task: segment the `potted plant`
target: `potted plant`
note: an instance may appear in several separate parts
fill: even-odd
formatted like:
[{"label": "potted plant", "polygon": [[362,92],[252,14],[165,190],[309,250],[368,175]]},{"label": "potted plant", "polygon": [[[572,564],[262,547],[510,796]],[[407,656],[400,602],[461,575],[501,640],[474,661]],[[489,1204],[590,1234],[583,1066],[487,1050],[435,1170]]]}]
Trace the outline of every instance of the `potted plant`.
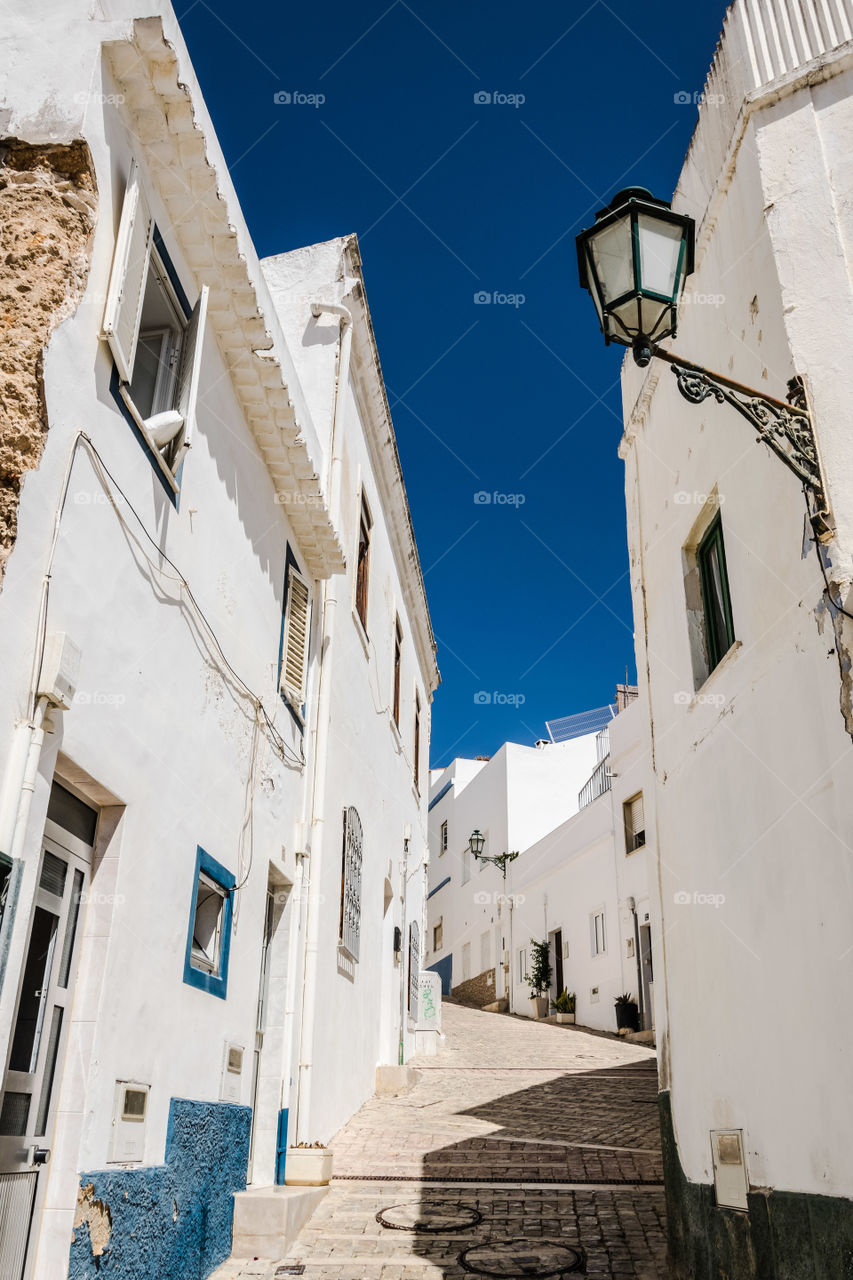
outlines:
[{"label": "potted plant", "polygon": [[569,993],[564,989],[553,1003],[552,1001],[552,1007],[556,1013],[557,1022],[561,1024],[575,1024],[576,993]]},{"label": "potted plant", "polygon": [[552,967],[550,957],[550,946],[548,940],[538,941],[531,938],[531,966],[528,982],[535,1018],[547,1018],[549,1004],[548,994],[552,979]]},{"label": "potted plant", "polygon": [[308,1186],[323,1186],[329,1184],[332,1173],[333,1153],[320,1142],[301,1143],[287,1149],[285,1165],[285,1185]]},{"label": "potted plant", "polygon": [[629,993],[623,993],[616,998],[615,1002],[617,1030],[639,1031],[639,1012],[637,1002]]}]

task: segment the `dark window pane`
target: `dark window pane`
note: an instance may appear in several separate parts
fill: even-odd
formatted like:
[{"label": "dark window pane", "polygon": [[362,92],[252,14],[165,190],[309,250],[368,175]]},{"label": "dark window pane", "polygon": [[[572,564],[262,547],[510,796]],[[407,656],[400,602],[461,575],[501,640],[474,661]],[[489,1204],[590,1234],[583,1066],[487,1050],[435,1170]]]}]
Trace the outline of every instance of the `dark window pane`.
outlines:
[{"label": "dark window pane", "polygon": [[35,1133],[38,1137],[45,1134],[59,1049],[63,1018],[63,1008],[59,1006],[54,1006],[52,1015],[41,1095],[37,1117]]},{"label": "dark window pane", "polygon": [[7,1091],[4,1096],[0,1116],[0,1136],[22,1136],[26,1134],[31,1095],[27,1093]]},{"label": "dark window pane", "polygon": [[9,1065],[12,1071],[32,1072],[38,1053],[38,1035],[40,1028],[43,991],[48,985],[58,919],[55,914],[36,907],[24,972],[23,982]]},{"label": "dark window pane", "polygon": [[94,845],[95,834],[98,816],[98,812],[76,797],[59,783],[54,781],[51,790],[47,814],[49,819],[90,846]]},{"label": "dark window pane", "polygon": [[80,907],[83,889],[84,876],[82,870],[76,869],[74,873],[74,877],[71,906],[67,923],[59,971],[58,986],[67,989],[69,978],[71,962],[79,917]]},{"label": "dark window pane", "polygon": [[62,859],[57,857],[48,851],[44,851],[40,880],[40,888],[60,898],[63,896],[67,871],[67,863]]},{"label": "dark window pane", "polygon": [[711,527],[700,546],[698,557],[703,596],[709,667],[713,670],[734,642],[731,608],[721,524],[718,518]]}]

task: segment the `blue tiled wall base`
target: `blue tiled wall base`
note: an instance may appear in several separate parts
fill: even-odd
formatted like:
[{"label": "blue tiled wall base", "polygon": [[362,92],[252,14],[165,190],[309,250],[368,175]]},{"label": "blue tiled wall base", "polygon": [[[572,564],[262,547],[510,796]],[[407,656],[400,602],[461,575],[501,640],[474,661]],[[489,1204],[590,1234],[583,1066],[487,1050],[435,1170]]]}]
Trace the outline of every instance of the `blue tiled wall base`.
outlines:
[{"label": "blue tiled wall base", "polygon": [[109,1245],[100,1256],[93,1256],[87,1224],[75,1230],[70,1256],[69,1280],[93,1280],[104,1276],[121,1280],[204,1280],[231,1254],[233,1194],[246,1188],[252,1109],[229,1104],[173,1099],[171,1104],[164,1166],[103,1170],[80,1174],[81,1187],[93,1184],[94,1198],[108,1208],[112,1223]]}]

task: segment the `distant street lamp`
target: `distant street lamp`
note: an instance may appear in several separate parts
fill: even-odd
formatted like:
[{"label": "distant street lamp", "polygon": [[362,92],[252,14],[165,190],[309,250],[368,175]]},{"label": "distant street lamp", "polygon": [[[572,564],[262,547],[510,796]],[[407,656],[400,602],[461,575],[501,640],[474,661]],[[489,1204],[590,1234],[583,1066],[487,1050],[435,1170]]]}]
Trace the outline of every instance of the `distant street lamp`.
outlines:
[{"label": "distant street lamp", "polygon": [[512,1012],[512,977],[511,960],[513,951],[512,922],[513,901],[511,897],[507,898],[506,891],[506,884],[507,866],[515,860],[519,855],[518,851],[507,852],[494,856],[482,854],[485,844],[485,836],[476,828],[469,838],[469,847],[476,860],[496,866],[501,870],[504,884],[503,900],[508,903],[509,911],[509,952],[510,962],[509,967],[505,966],[506,988],[509,1012]]},{"label": "distant street lamp", "polygon": [[485,844],[485,838],[479,830],[475,829],[469,839],[469,846],[475,859],[480,858]]},{"label": "distant street lamp", "polygon": [[645,368],[654,356],[671,364],[682,396],[695,405],[711,397],[731,405],[757,430],[758,436],[813,494],[812,524],[818,538],[825,541],[835,533],[802,379],[797,376],[788,383],[788,401],[778,400],[691,362],[679,359],[658,345],[664,338],[676,335],[678,308],[686,277],[693,271],[695,231],[693,218],[673,212],[668,204],[652,196],[645,188],[633,187],[621,191],[596,216],[595,225],[576,236],[580,283],[592,296],[605,340],[630,347],[637,365]]}]

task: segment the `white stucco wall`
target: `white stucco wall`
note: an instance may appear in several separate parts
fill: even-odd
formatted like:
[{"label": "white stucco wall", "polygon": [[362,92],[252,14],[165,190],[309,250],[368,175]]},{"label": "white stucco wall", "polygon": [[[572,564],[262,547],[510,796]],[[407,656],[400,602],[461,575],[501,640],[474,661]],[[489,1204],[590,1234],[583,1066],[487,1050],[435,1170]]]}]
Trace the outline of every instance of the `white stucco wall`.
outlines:
[{"label": "white stucco wall", "polygon": [[[452,953],[454,987],[463,980],[463,948],[470,944],[471,978],[496,964],[496,999],[505,996],[503,952],[510,947],[508,907],[500,901],[505,889],[510,891],[514,869],[520,860],[509,865],[506,887],[499,868],[475,861],[465,852],[471,833],[478,828],[486,837],[485,855],[523,850],[578,809],[578,794],[596,764],[595,733],[571,741],[537,748],[507,742],[488,762],[457,760],[433,779],[429,793],[434,801],[451,779],[454,785],[435,803],[429,814],[430,874],[430,897],[428,905],[428,965],[432,965]],[[444,942],[440,950],[433,950],[433,929],[441,918]],[[448,822],[448,850],[443,856],[440,852],[441,823]],[[488,931],[488,965],[483,965],[483,936]]]},{"label": "white stucco wall", "polygon": [[[750,1182],[756,1186],[849,1196],[853,1191],[853,1159],[843,1124],[852,1031],[839,1010],[850,982],[851,744],[840,709],[839,659],[814,548],[803,545],[804,501],[798,483],[729,406],[684,404],[667,369],[654,362],[645,377],[628,362],[623,369],[626,483],[639,676],[652,715],[649,736],[656,786],[647,811],[657,830],[665,980],[656,982],[663,1085],[671,1089],[679,1155],[690,1180],[711,1182],[710,1129],[744,1128]],[[795,71],[760,93],[739,118],[741,65],[723,46],[713,75],[727,102],[723,118],[706,104],[676,194],[676,206],[699,216],[696,271],[687,292],[720,298],[717,305],[684,305],[675,351],[781,399],[794,372],[805,376],[839,536],[829,550],[842,592],[850,581],[852,492],[847,404],[851,365],[847,336],[853,297],[848,266],[853,179],[848,154],[853,120],[849,50],[817,59],[800,82]],[[718,494],[738,645],[704,683],[696,679],[687,629],[683,552],[710,513],[704,496]]]},{"label": "white stucco wall", "polygon": [[[4,1062],[31,911],[51,779],[55,774],[105,811],[95,862],[57,1120],[36,1276],[57,1280],[65,1274],[79,1172],[107,1163],[116,1080],[151,1084],[144,1162],[162,1163],[170,1099],[218,1100],[225,1041],[246,1047],[240,1101],[248,1106],[267,884],[281,894],[272,951],[270,1012],[262,1062],[254,1175],[259,1184],[272,1182],[278,1109],[293,1104],[299,1062],[310,1058],[313,1086],[304,1124],[325,1141],[372,1091],[376,1063],[398,1060],[400,965],[393,962],[392,924],[423,919],[430,698],[437,678],[415,555],[403,564],[399,531],[409,527],[405,490],[373,475],[377,427],[355,371],[346,394],[345,485],[339,528],[350,569],[340,579],[336,643],[325,659],[332,686],[329,722],[310,731],[322,649],[322,584],[315,580],[307,720],[303,731],[277,694],[286,550],[309,576],[308,554],[282,495],[288,476],[273,478],[232,383],[215,324],[206,331],[196,435],[183,471],[179,506],[174,509],[109,392],[112,358],[99,336],[120,208],[132,156],[143,170],[158,227],[191,302],[200,283],[159,192],[160,171],[123,114],[122,94],[102,54],[102,42],[130,38],[135,6],[128,0],[93,18],[86,5],[55,4],[39,12],[37,26],[52,23],[47,44],[19,8],[6,30],[10,52],[4,75],[4,131],[33,142],[84,137],[92,152],[98,186],[98,218],[85,297],[49,341],[44,376],[49,429],[43,459],[24,482],[17,538],[0,596],[3,680],[0,690],[0,772],[8,765],[16,725],[25,713],[42,579],[63,476],[75,435],[83,428],[126,495],[115,511],[82,448],[75,456],[52,572],[47,631],[66,631],[83,652],[78,699],[46,739],[27,831],[23,875],[0,1008]],[[302,433],[290,456],[302,474],[326,471],[335,346],[302,387],[292,335],[285,339],[209,123],[171,8],[154,2],[147,11],[160,13],[206,141]],[[183,969],[198,845],[233,873],[238,881],[227,997],[223,1000],[183,983]],[[337,943],[343,806],[356,805],[365,827],[362,950],[355,974],[341,972]],[[319,911],[315,1034],[301,1044],[286,983],[299,992],[304,972],[300,903],[288,892],[303,852],[312,853],[310,895]],[[362,645],[351,616],[356,482],[370,490],[374,528],[369,651]],[[267,709],[291,756],[282,762],[262,731],[253,757],[254,706],[228,672],[160,551],[179,567],[231,666]],[[404,628],[404,675],[400,734],[388,722],[394,611]],[[413,788],[411,755],[415,688],[421,697],[421,795]],[[323,809],[312,813],[309,792],[320,741],[326,742]],[[318,828],[328,831],[323,860],[312,858]],[[404,1053],[414,1051],[414,1030],[404,1017]],[[361,343],[372,341],[362,296]],[[246,824],[247,792],[253,796],[251,824]],[[386,877],[394,899],[385,912]]]}]

